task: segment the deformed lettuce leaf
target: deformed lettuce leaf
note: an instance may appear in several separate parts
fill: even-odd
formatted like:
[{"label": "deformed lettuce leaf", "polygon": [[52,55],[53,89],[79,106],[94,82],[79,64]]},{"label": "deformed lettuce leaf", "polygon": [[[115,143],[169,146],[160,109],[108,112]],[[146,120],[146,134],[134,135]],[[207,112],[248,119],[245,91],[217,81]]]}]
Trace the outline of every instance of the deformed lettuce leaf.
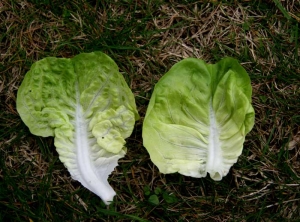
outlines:
[{"label": "deformed lettuce leaf", "polygon": [[162,173],[171,173],[178,172],[186,176],[199,177],[205,177],[208,172],[213,180],[220,180],[228,173],[230,168],[237,160],[242,151],[246,134],[251,130],[254,124],[254,110],[251,104],[251,98],[252,90],[249,76],[242,66],[234,58],[225,58],[215,64],[207,64],[203,61],[195,58],[187,58],[174,65],[159,81],[156,85],[148,107],[143,126],[143,142],[150,155],[151,159]]},{"label": "deformed lettuce leaf", "polygon": [[84,186],[99,196],[107,204],[114,199],[115,192],[107,181],[109,175],[117,165],[118,159],[124,157],[126,150],[124,146],[125,140],[132,132],[135,122],[139,117],[135,103],[134,96],[119,71],[117,66],[113,60],[105,54],[100,52],[79,54],[71,59],[48,57],[33,64],[30,70],[26,75],[18,91],[17,98],[17,109],[22,119],[32,133],[42,137],[55,136],[54,142],[60,159],[68,169],[73,179],[78,180]]}]

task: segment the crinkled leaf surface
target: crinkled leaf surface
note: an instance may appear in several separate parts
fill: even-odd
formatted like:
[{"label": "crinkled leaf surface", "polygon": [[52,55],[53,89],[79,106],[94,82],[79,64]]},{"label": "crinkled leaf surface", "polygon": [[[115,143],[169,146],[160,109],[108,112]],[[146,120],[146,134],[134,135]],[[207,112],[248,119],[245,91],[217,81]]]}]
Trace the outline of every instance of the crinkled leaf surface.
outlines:
[{"label": "crinkled leaf surface", "polygon": [[193,58],[189,58],[181,61],[174,65],[160,80],[156,85],[150,101],[144,121],[143,128],[143,142],[150,155],[151,159],[157,166],[162,173],[171,173],[178,172],[184,175],[195,177],[205,177],[209,173],[212,179],[217,180],[221,180],[223,176],[227,175],[230,168],[237,160],[242,151],[246,134],[251,130],[254,124],[254,110],[251,104],[251,98],[252,90],[249,76],[241,65],[234,58],[226,58],[215,64],[207,64],[201,60]]},{"label": "crinkled leaf surface", "polygon": [[139,118],[136,108],[134,96],[120,73],[116,64],[110,57],[100,52],[82,53],[70,59],[49,57],[41,60],[33,64],[30,70],[26,75],[18,91],[17,98],[17,109],[22,119],[33,134],[44,137],[55,136],[54,142],[61,160],[69,171],[73,179],[80,181],[84,186],[102,198],[106,204],[113,200],[115,192],[107,181],[109,175],[117,164],[119,158],[123,157],[126,153],[125,140],[132,132],[135,121]]}]

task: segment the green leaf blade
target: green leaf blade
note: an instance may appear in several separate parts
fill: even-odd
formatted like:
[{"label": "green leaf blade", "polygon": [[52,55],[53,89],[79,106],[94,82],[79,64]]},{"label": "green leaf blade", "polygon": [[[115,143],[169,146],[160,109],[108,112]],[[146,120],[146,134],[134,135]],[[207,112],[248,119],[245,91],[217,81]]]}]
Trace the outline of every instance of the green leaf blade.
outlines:
[{"label": "green leaf blade", "polygon": [[143,133],[144,145],[148,151],[152,160],[158,167],[161,173],[171,173],[178,172],[184,175],[196,177],[205,177],[208,172],[213,180],[220,180],[228,173],[231,166],[236,162],[238,157],[241,153],[246,134],[252,129],[254,122],[254,110],[251,104],[251,98],[252,90],[249,76],[240,64],[235,60],[231,58],[226,58],[215,64],[207,64],[200,60],[192,58],[188,58],[181,61],[174,65],[161,79],[156,85],[145,118],[143,128]]},{"label": "green leaf blade", "polygon": [[135,120],[139,119],[133,95],[119,71],[117,66],[111,58],[100,52],[80,54],[71,59],[46,58],[35,63],[25,77],[18,91],[17,104],[17,109],[22,119],[33,134],[41,136],[55,136],[54,143],[59,154],[60,159],[68,169],[73,179],[77,180],[90,190],[102,198],[106,204],[113,200],[115,193],[107,181],[108,176],[118,164],[118,160],[126,155],[125,140],[132,132]]}]

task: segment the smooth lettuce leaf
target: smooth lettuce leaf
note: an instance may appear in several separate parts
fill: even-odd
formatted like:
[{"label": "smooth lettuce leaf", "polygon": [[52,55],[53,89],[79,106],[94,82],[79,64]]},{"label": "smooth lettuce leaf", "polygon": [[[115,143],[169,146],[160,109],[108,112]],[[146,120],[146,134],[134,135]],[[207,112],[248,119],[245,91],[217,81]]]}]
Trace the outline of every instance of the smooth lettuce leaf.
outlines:
[{"label": "smooth lettuce leaf", "polygon": [[252,128],[254,124],[254,110],[251,104],[252,89],[249,76],[242,66],[234,58],[226,58],[215,64],[207,64],[201,60],[193,58],[187,58],[174,65],[160,80],[156,85],[148,107],[143,126],[143,142],[150,155],[152,161],[162,173],[171,173],[178,172],[186,176],[199,177],[205,177],[208,172],[213,180],[220,180],[227,174],[242,152],[245,136]]},{"label": "smooth lettuce leaf", "polygon": [[100,52],[80,54],[70,59],[49,57],[41,60],[33,64],[30,70],[26,75],[18,91],[17,98],[17,109],[22,119],[32,133],[42,137],[55,136],[54,142],[60,159],[68,169],[73,179],[78,180],[84,186],[99,196],[107,204],[114,199],[115,192],[107,181],[109,175],[118,164],[118,160],[126,154],[125,140],[132,132],[135,122],[139,117],[135,103],[134,96],[119,71],[117,66],[113,60],[105,54]]}]

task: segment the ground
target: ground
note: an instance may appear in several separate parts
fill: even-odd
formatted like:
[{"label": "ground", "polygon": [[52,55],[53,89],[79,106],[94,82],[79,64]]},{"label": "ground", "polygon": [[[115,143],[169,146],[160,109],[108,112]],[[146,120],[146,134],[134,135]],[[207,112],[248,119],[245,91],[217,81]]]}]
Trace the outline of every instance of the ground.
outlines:
[{"label": "ground", "polygon": [[[299,40],[300,4],[298,0],[210,1],[117,0],[113,1],[72,0],[64,2],[56,0],[1,0],[0,5],[0,195],[0,221],[300,221],[300,215],[300,153],[300,83]],[[17,91],[26,73],[34,62],[48,56],[71,57],[82,52],[104,51],[114,59],[134,94],[141,119],[137,122],[133,133],[127,141],[128,152],[108,180],[117,192],[114,203],[106,207],[99,198],[71,178],[67,170],[59,160],[52,138],[43,138],[32,135],[19,117],[16,107]],[[256,115],[254,128],[246,137],[243,153],[228,175],[220,183],[207,178],[197,179],[176,174],[162,175],[151,161],[147,152],[143,146],[141,134],[143,120],[155,83],[178,61],[189,56],[202,59],[209,63],[214,63],[227,56],[234,57],[243,65],[250,77],[253,90],[252,100]]]}]

